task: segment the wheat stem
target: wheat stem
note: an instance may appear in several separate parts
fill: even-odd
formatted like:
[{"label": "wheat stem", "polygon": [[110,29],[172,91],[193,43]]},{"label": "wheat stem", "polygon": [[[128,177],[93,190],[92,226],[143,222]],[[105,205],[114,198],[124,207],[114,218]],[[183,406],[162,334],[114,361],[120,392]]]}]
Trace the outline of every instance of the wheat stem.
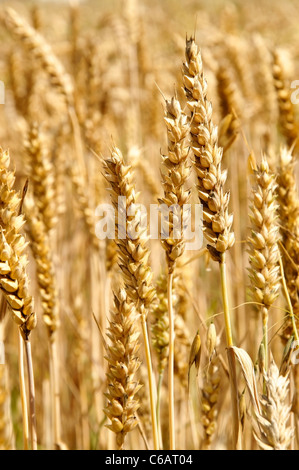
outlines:
[{"label": "wheat stem", "polygon": [[163,447],[162,443],[161,430],[160,415],[160,411],[161,395],[164,371],[161,371],[159,374],[157,390],[156,412],[157,418],[157,426],[159,434],[159,446],[161,450]]},{"label": "wheat stem", "polygon": [[228,358],[231,393],[231,401],[233,421],[233,442],[234,448],[240,450],[241,446],[239,411],[237,379],[235,358],[233,350],[233,341],[231,323],[229,306],[228,295],[227,277],[226,268],[225,253],[220,254],[220,266],[221,288],[223,303],[224,316]]},{"label": "wheat stem", "polygon": [[35,393],[34,378],[32,358],[31,345],[30,341],[28,339],[24,340],[26,356],[27,370],[28,376],[28,380],[30,412],[30,428],[31,444],[32,450],[37,450],[37,436],[36,423],[35,400]]},{"label": "wheat stem", "polygon": [[54,444],[54,448],[61,443],[61,433],[60,400],[59,373],[59,359],[57,353],[57,343],[53,340],[49,340],[49,362],[51,381],[52,410],[53,440]]},{"label": "wheat stem", "polygon": [[24,450],[29,450],[29,432],[28,415],[28,411],[25,380],[24,365],[24,358],[23,341],[20,331],[18,336],[20,341],[18,343],[19,347],[18,351],[19,371],[20,396],[21,400],[22,414],[23,436]]},{"label": "wheat stem", "polygon": [[265,306],[263,307],[262,308],[262,323],[263,339],[262,341],[264,346],[265,360],[265,370],[268,371],[269,361],[268,342],[268,310]]},{"label": "wheat stem", "polygon": [[170,450],[175,450],[175,428],[174,405],[174,334],[174,316],[172,300],[172,292],[173,276],[173,272],[168,272],[168,284],[167,288],[168,300],[169,331],[169,348],[168,371],[168,394],[169,404],[168,402],[169,410],[169,428],[170,446]]},{"label": "wheat stem", "polygon": [[220,268],[221,284],[221,288],[223,303],[223,304],[225,327],[227,346],[229,347],[233,346],[232,330],[231,326],[231,322],[229,310],[228,294],[226,268],[225,253],[222,253],[221,257]]},{"label": "wheat stem", "polygon": [[154,450],[159,450],[159,443],[157,422],[156,413],[156,407],[154,393],[154,386],[152,364],[150,347],[147,328],[146,315],[144,309],[145,308],[141,308],[141,323],[144,342],[146,359],[147,368],[149,385],[150,403],[150,407],[152,424],[153,437],[154,445]]}]

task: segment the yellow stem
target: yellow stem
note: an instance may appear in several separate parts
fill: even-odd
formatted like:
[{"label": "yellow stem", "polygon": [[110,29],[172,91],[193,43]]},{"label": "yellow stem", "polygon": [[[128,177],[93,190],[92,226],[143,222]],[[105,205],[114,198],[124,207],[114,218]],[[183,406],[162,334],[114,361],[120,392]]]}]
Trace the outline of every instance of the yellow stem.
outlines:
[{"label": "yellow stem", "polygon": [[168,386],[169,426],[169,432],[170,450],[175,450],[175,431],[174,408],[174,317],[172,301],[172,291],[173,277],[173,273],[168,273],[168,304],[169,326],[169,349],[168,372]]},{"label": "yellow stem", "polygon": [[268,371],[269,358],[268,347],[268,309],[264,306],[262,309],[262,314],[263,334],[263,340],[265,355],[265,369],[267,373]]},{"label": "yellow stem", "polygon": [[163,372],[165,371],[163,371],[159,373],[158,385],[157,390],[157,399],[156,410],[157,420],[157,424],[159,435],[159,443],[160,449],[163,449],[162,439],[161,432],[160,413],[161,393],[163,378]]},{"label": "yellow stem", "polygon": [[240,450],[242,448],[240,428],[239,409],[238,389],[237,382],[236,364],[233,346],[232,332],[229,308],[228,294],[226,270],[225,253],[221,253],[220,269],[221,285],[223,304],[225,326],[227,346],[227,350],[229,369],[229,374],[231,393],[232,419],[233,435],[233,443],[234,449]]},{"label": "yellow stem", "polygon": [[29,445],[28,443],[29,439],[29,431],[28,414],[28,410],[26,392],[25,380],[24,365],[24,358],[23,341],[20,331],[19,333],[19,373],[20,391],[22,411],[23,427],[23,434],[24,450],[29,450]]},{"label": "yellow stem", "polygon": [[229,347],[233,346],[231,323],[229,309],[228,295],[227,288],[226,264],[225,261],[225,254],[223,253],[221,258],[220,267],[221,281],[221,285],[223,304],[224,316],[227,345]]},{"label": "yellow stem", "polygon": [[153,436],[154,446],[154,450],[159,450],[159,440],[158,435],[156,413],[156,409],[154,393],[154,389],[153,376],[151,356],[149,341],[147,327],[146,319],[146,315],[142,307],[141,316],[141,322],[144,341],[145,347],[145,351],[147,367],[149,384],[150,406],[152,425]]},{"label": "yellow stem", "polygon": [[31,445],[31,450],[37,450],[37,444],[36,423],[35,400],[35,393],[34,378],[32,358],[31,348],[31,344],[28,339],[24,340],[26,356],[27,367],[28,383],[30,411],[30,423]]},{"label": "yellow stem", "polygon": [[52,406],[53,432],[54,448],[61,443],[61,427],[60,404],[60,398],[59,375],[59,365],[57,351],[56,337],[49,340],[50,371],[51,384]]}]

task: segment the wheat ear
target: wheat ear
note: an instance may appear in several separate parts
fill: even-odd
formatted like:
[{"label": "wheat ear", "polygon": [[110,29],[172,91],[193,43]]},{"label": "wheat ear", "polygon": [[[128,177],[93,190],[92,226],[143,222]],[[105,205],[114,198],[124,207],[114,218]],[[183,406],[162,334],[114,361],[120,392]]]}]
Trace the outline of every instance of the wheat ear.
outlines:
[{"label": "wheat ear", "polygon": [[28,125],[28,130],[24,145],[28,161],[28,173],[30,177],[30,184],[38,211],[46,228],[47,232],[55,226],[56,220],[54,204],[54,169],[49,157],[47,149],[40,129],[37,123],[34,122]]},{"label": "wheat ear", "polygon": [[220,361],[216,351],[217,339],[216,329],[214,323],[211,322],[207,330],[206,341],[206,347],[208,354],[208,363],[204,369],[203,375],[201,407],[201,419],[204,430],[203,448],[206,450],[210,449],[212,440],[217,428],[218,406],[221,382],[220,365]]},{"label": "wheat ear", "polygon": [[13,8],[6,8],[3,13],[3,19],[8,30],[17,36],[25,45],[33,55],[36,61],[40,64],[42,68],[46,70],[52,84],[61,94],[65,98],[66,102],[69,106],[73,106],[73,84],[70,77],[66,73],[61,63],[53,53],[52,49],[42,36],[23,19],[18,14]]},{"label": "wheat ear", "polygon": [[120,289],[117,295],[114,295],[114,308],[107,334],[112,343],[107,348],[108,373],[107,371],[108,385],[108,389],[105,395],[109,401],[104,411],[110,420],[110,424],[106,426],[116,434],[116,442],[119,449],[123,449],[126,436],[137,424],[136,412],[140,405],[136,395],[141,386],[136,380],[135,376],[140,364],[137,354],[140,345],[138,340],[139,334],[136,321],[137,315],[133,305],[128,299],[124,289]]},{"label": "wheat ear", "polygon": [[249,273],[253,298],[261,307],[263,330],[263,341],[265,353],[265,366],[268,371],[268,312],[271,306],[277,297],[280,284],[279,251],[278,245],[279,237],[278,215],[277,211],[278,207],[276,200],[276,184],[275,177],[270,171],[266,157],[263,156],[261,164],[257,168],[254,173],[254,182],[252,193],[251,215],[250,216],[252,227],[249,241],[250,245],[249,255],[250,265]]},{"label": "wheat ear", "polygon": [[53,340],[54,335],[59,326],[58,303],[56,283],[54,272],[53,259],[52,261],[49,239],[43,223],[38,215],[32,200],[30,204],[27,202],[26,206],[27,222],[27,230],[31,243],[31,248],[36,261],[37,271],[37,278],[41,296],[43,311],[43,319],[48,331],[49,337]]},{"label": "wheat ear", "polygon": [[240,129],[239,119],[241,118],[238,101],[236,95],[236,87],[231,76],[230,75],[227,62],[219,65],[216,72],[217,84],[217,90],[220,102],[221,116],[221,122],[219,128],[219,144],[223,149],[223,154],[230,148],[237,137]]},{"label": "wheat ear", "polygon": [[279,122],[282,134],[286,141],[286,146],[291,147],[298,138],[298,124],[295,119],[295,115],[294,108],[293,104],[291,100],[291,92],[288,88],[286,82],[282,61],[279,55],[278,51],[275,50],[272,55],[273,57],[273,67],[272,71],[277,98],[279,111]]},{"label": "wheat ear", "polygon": [[157,354],[158,362],[158,370],[159,376],[163,376],[164,371],[167,365],[168,358],[169,336],[168,302],[167,301],[167,277],[165,272],[161,272],[155,284],[157,299],[157,304],[152,311],[153,321],[152,326],[153,342],[153,346]]},{"label": "wheat ear", "polygon": [[115,146],[112,149],[110,158],[104,161],[105,176],[111,187],[111,199],[117,215],[116,220],[116,242],[118,247],[119,259],[119,266],[121,270],[129,299],[134,303],[138,312],[141,316],[141,323],[144,341],[148,373],[152,424],[154,444],[155,449],[159,448],[156,416],[156,412],[151,355],[147,327],[147,317],[149,309],[155,297],[155,291],[152,285],[152,272],[148,262],[150,252],[147,247],[148,236],[141,216],[137,214],[129,214],[130,210],[137,209],[136,204],[137,200],[131,167],[125,165],[122,154]]},{"label": "wheat ear", "polygon": [[233,217],[228,211],[229,199],[229,193],[224,190],[227,173],[221,169],[223,149],[218,146],[218,131],[212,120],[212,105],[207,96],[207,82],[204,76],[201,53],[192,37],[186,40],[185,56],[186,60],[183,66],[183,80],[187,103],[191,113],[191,146],[194,156],[194,166],[197,176],[197,183],[198,195],[203,207],[203,225],[204,235],[208,242],[207,247],[213,259],[219,262],[221,282],[221,289],[223,302],[226,339],[228,348],[227,352],[229,360],[234,430],[234,446],[240,445],[238,398],[235,361],[234,353],[232,348],[233,344],[232,330],[229,307],[226,267],[226,251],[233,246],[235,239],[232,229]]},{"label": "wheat ear", "polygon": [[257,76],[258,81],[259,85],[259,91],[263,99],[261,105],[261,112],[265,115],[266,123],[269,124],[276,121],[278,116],[278,107],[275,89],[273,81],[272,67],[271,58],[271,54],[269,49],[263,37],[259,34],[255,34],[253,37],[253,41],[254,51],[256,55],[258,63]]},{"label": "wheat ear", "polygon": [[184,213],[183,206],[189,202],[190,195],[190,191],[184,187],[190,174],[190,166],[188,161],[189,145],[187,139],[189,132],[189,126],[187,117],[182,111],[179,101],[174,97],[170,100],[166,100],[166,107],[164,119],[167,127],[168,147],[168,151],[167,155],[162,157],[162,182],[164,190],[164,197],[159,202],[166,205],[167,209],[174,208],[165,224],[162,209],[162,234],[161,243],[166,253],[166,257],[168,269],[168,304],[169,326],[168,388],[169,394],[169,420],[170,442],[170,449],[175,450],[175,431],[174,408],[174,315],[172,297],[173,275],[178,258],[182,255],[184,248],[183,230],[184,224]]},{"label": "wheat ear", "polygon": [[33,301],[28,288],[29,283],[26,271],[27,257],[24,252],[27,244],[21,230],[25,222],[23,217],[20,213],[22,202],[22,198],[13,188],[15,178],[13,172],[9,170],[10,160],[9,153],[0,149],[0,243],[1,247],[0,254],[0,287],[10,309],[13,320],[17,323],[21,335],[24,341],[28,371],[28,378],[30,398],[30,417],[32,448],[34,451],[37,447],[36,434],[35,399],[34,382],[31,351],[31,347],[29,339],[30,334],[36,325],[36,315],[33,309]]},{"label": "wheat ear", "polygon": [[287,423],[290,418],[291,407],[287,403],[289,388],[289,379],[288,375],[284,376],[279,375],[279,371],[274,361],[270,365],[268,373],[264,377],[266,388],[265,394],[261,397],[261,414],[256,415],[257,422],[259,426],[259,430],[255,432],[255,437],[262,450],[288,450],[293,434],[293,428]]},{"label": "wheat ear", "polygon": [[0,211],[1,231],[0,235],[1,251],[1,258],[0,287],[9,306],[14,320],[20,328],[23,338],[27,340],[32,330],[36,325],[36,316],[33,310],[33,301],[28,289],[28,278],[26,273],[27,257],[24,253],[27,244],[21,230],[25,223],[23,215],[19,215],[19,209],[21,202],[20,196],[13,188],[15,179],[13,171],[9,171],[10,159],[8,152],[0,149]]},{"label": "wheat ear", "polygon": [[[299,258],[299,202],[297,190],[295,171],[294,167],[295,163],[292,152],[283,146],[280,152],[279,163],[277,171],[277,194],[279,206],[280,229],[281,237],[281,243],[283,248],[281,251],[284,273],[288,294],[291,300],[291,310],[297,319],[299,315],[299,290],[298,286],[299,280],[298,272]],[[295,327],[288,322],[283,331],[283,338],[287,341]],[[295,337],[297,336],[295,331]]]}]

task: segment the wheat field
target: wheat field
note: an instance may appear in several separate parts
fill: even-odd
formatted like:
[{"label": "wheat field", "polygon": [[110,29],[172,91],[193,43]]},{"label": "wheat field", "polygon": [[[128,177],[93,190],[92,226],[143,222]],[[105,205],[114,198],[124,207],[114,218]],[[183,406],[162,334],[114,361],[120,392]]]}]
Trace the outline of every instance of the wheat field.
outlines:
[{"label": "wheat field", "polygon": [[15,1],[0,2],[0,450],[171,450],[299,450],[299,377],[298,360],[299,336],[299,197],[298,193],[299,65],[298,5],[296,1],[153,0]]}]

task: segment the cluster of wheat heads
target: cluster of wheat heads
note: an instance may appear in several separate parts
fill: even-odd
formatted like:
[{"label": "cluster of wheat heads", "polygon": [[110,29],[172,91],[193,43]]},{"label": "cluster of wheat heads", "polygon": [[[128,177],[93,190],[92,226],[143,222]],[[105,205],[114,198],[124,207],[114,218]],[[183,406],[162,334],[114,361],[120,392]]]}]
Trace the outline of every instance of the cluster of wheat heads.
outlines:
[{"label": "cluster of wheat heads", "polygon": [[[5,85],[5,104],[0,107],[0,449],[193,450],[299,450],[299,371],[298,367],[299,261],[299,203],[297,185],[298,129],[297,95],[293,87],[298,74],[296,12],[291,1],[284,2],[284,15],[279,1],[245,2],[189,2],[142,0],[115,0],[111,2],[33,2],[28,0],[7,2],[0,10],[0,79]],[[191,243],[185,227],[200,231],[201,244]],[[159,214],[156,236],[152,236],[151,204]],[[196,34],[184,34],[194,30],[194,17],[198,17]],[[200,221],[195,217],[197,205],[201,207]],[[114,218],[107,218],[108,208],[113,210]]]}]

